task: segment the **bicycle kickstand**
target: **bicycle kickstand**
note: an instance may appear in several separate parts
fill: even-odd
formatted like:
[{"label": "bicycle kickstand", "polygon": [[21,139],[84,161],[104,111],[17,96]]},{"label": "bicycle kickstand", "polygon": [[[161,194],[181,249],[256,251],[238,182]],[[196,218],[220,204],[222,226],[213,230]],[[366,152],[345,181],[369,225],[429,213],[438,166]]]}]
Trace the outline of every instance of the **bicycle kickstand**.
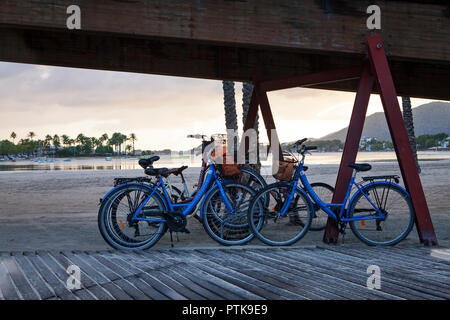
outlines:
[{"label": "bicycle kickstand", "polygon": [[339,232],[342,233],[342,244],[344,244],[344,240],[346,232],[346,223],[341,223],[340,225]]}]

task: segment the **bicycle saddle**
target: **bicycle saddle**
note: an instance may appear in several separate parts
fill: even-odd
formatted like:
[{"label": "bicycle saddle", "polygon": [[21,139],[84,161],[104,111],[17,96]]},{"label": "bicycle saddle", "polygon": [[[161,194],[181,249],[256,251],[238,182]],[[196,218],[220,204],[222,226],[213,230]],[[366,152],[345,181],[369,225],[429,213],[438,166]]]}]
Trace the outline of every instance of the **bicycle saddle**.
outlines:
[{"label": "bicycle saddle", "polygon": [[170,169],[167,168],[155,168],[147,167],[144,172],[148,175],[151,176],[157,176],[162,175]]},{"label": "bicycle saddle", "polygon": [[153,162],[157,161],[161,158],[158,156],[153,156],[147,159],[140,159],[139,162],[138,162],[141,167],[145,169],[148,167],[153,165]]},{"label": "bicycle saddle", "polygon": [[349,163],[348,166],[356,170],[357,171],[367,171],[371,170],[372,166],[370,164],[364,163],[356,164],[358,163]]},{"label": "bicycle saddle", "polygon": [[177,175],[181,174],[182,172],[183,171],[189,167],[187,166],[181,166],[183,167],[169,169],[161,174],[164,177],[166,177],[172,174]]}]

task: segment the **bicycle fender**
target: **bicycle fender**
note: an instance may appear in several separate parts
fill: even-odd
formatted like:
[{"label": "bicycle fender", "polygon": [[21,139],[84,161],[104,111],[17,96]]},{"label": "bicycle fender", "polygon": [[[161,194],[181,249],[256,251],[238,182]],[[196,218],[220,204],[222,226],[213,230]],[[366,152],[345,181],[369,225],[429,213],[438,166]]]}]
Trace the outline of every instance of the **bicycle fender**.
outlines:
[{"label": "bicycle fender", "polygon": [[[123,184],[120,185],[115,187],[108,192],[105,196],[101,198],[101,204],[103,204],[105,198],[111,194],[111,193],[120,188],[123,188],[132,185],[137,185],[142,186],[146,188],[151,191],[153,191],[154,188],[149,186],[145,184],[139,183],[132,182]],[[158,190],[153,194],[156,194],[164,204],[166,210],[168,209],[167,206],[165,199],[162,197]]]}]

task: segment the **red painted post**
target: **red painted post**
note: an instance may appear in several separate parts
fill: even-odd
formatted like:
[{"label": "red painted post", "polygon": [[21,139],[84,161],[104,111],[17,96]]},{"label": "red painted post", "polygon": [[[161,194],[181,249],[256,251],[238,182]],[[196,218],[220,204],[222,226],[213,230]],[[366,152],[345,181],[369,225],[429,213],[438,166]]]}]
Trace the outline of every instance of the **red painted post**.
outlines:
[{"label": "red painted post", "polygon": [[261,90],[258,85],[258,92],[257,90],[258,100],[260,104],[261,111],[269,141],[269,145],[272,146],[273,143],[272,138],[272,131],[273,129],[278,143],[279,153],[279,160],[283,160],[283,156],[281,146],[277,135],[276,128],[275,124],[266,92]]},{"label": "red painted post", "polygon": [[[350,122],[345,142],[344,148],[336,181],[334,194],[332,200],[333,203],[341,203],[344,201],[346,192],[348,188],[353,171],[353,169],[347,166],[351,162],[355,162],[362,133],[369,100],[374,83],[374,77],[371,72],[369,63],[367,62],[364,66],[361,75],[358,89],[355,100]],[[324,243],[337,243],[338,239],[338,227],[336,221],[330,217],[328,220],[323,239]]]},{"label": "red painted post", "polygon": [[420,241],[426,245],[437,245],[437,240],[424,193],[408,138],[404,122],[402,117],[397,95],[381,39],[380,35],[375,35],[368,38],[366,42],[372,66],[378,80],[378,84],[380,89],[380,94],[386,118],[403,178],[406,188],[411,196],[412,202],[416,215],[416,226],[419,235]]}]

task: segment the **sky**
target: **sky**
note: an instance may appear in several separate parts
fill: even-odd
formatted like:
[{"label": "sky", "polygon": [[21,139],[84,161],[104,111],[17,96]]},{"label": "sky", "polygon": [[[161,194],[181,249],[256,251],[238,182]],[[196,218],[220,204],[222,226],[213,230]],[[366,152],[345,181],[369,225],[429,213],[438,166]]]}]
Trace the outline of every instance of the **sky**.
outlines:
[{"label": "sky", "polygon": [[[204,134],[225,133],[225,127],[222,83],[220,81],[129,73],[57,67],[0,62],[0,139],[8,139],[12,131],[16,132],[18,139],[25,138],[28,132],[34,131],[37,139],[44,139],[45,135],[66,134],[74,139],[80,132],[85,135],[98,137],[104,133],[120,132],[126,134],[135,133],[138,139],[135,144],[135,149],[154,150],[169,148],[173,150],[186,150],[198,145],[198,141],[187,139],[188,134]],[[354,93],[302,88],[295,88],[268,93],[268,95],[281,143],[306,137],[318,138],[347,126],[349,121],[355,96]],[[236,83],[235,88],[239,130],[242,130],[242,83]],[[379,96],[372,95],[369,106],[368,115],[383,110]],[[413,108],[432,101],[424,99],[411,99]],[[261,141],[267,141],[261,119],[260,123]]]}]

